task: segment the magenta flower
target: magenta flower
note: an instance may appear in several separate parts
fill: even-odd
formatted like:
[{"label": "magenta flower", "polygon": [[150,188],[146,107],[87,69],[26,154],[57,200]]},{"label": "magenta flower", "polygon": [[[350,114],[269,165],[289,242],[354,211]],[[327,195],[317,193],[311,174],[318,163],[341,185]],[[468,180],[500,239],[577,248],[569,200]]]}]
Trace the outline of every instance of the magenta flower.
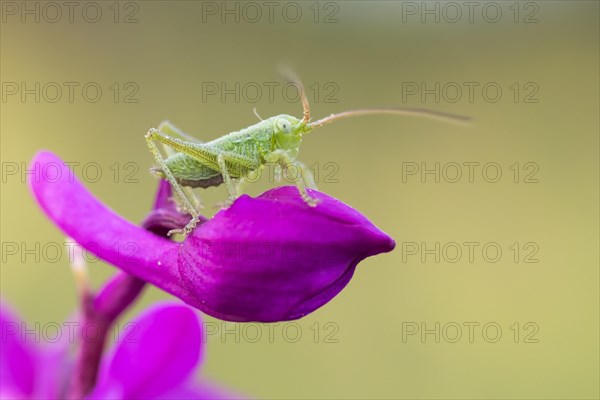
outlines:
[{"label": "magenta flower", "polygon": [[[159,304],[148,309],[133,322],[130,333],[119,335],[118,340],[111,352],[102,358],[97,386],[86,399],[219,399],[232,398],[232,394],[208,384],[194,382],[192,374],[202,359],[202,332],[200,319],[189,307],[175,304]],[[23,334],[23,326],[12,313],[2,307],[0,311],[2,337],[0,357],[0,399],[55,399],[64,398],[73,363],[68,357],[67,343],[58,344],[55,348],[38,348],[24,339],[32,337]]]},{"label": "magenta flower", "polygon": [[32,181],[30,185],[36,199],[49,218],[68,235],[92,252],[109,263],[172,294],[208,314],[224,320],[272,322],[301,318],[327,303],[348,284],[358,263],[366,257],[393,250],[395,242],[358,212],[338,200],[314,190],[311,195],[321,200],[317,207],[309,207],[302,200],[294,187],[282,187],[271,190],[256,198],[243,195],[229,208],[218,213],[211,219],[197,227],[182,243],[168,241],[130,223],[114,213],[96,199],[71,175],[62,161],[49,152],[41,152],[33,159],[40,171],[51,164],[61,170],[60,179]]},{"label": "magenta flower", "polygon": [[70,365],[67,360],[67,347],[59,343],[51,348],[39,348],[24,339],[21,334],[23,326],[12,312],[0,302],[0,399],[31,399],[38,398],[51,399],[58,398],[61,376],[60,371],[65,371]]}]

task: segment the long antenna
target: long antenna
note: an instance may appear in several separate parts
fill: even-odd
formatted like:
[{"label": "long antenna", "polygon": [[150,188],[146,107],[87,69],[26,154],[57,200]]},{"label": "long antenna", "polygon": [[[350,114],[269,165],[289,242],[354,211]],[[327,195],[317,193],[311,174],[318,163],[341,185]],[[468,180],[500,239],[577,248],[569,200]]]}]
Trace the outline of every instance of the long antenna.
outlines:
[{"label": "long antenna", "polygon": [[361,109],[346,111],[328,116],[313,122],[307,125],[311,128],[319,127],[339,119],[355,116],[377,114],[389,114],[420,117],[458,124],[467,124],[471,121],[471,117],[462,116],[448,113],[440,112],[424,109],[383,108],[375,108],[371,109]]},{"label": "long antenna", "polygon": [[307,98],[305,89],[303,84],[301,80],[298,75],[294,72],[292,68],[288,66],[279,66],[278,70],[281,75],[290,82],[294,84],[298,88],[301,98],[303,109],[303,123],[308,124],[311,118],[310,111],[310,106]]}]

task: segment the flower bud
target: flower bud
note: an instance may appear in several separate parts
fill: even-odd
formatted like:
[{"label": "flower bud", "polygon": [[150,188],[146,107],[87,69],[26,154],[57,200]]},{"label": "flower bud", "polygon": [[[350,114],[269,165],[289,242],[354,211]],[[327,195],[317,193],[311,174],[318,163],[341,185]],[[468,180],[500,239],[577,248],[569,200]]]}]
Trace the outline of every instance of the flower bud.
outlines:
[{"label": "flower bud", "polygon": [[[34,196],[50,219],[79,244],[111,264],[172,294],[210,315],[225,320],[242,322],[247,321],[274,322],[301,318],[327,303],[345,287],[353,276],[357,264],[367,257],[393,250],[395,242],[376,227],[363,215],[340,201],[317,191],[311,191],[311,195],[321,200],[316,207],[311,207],[302,200],[295,187],[279,187],[254,198],[244,195],[237,199],[232,206],[217,213],[214,217],[198,226],[182,243],[168,241],[128,222],[99,202],[76,180],[70,179],[63,161],[48,152],[41,152],[34,159],[34,163],[59,165],[64,170],[59,180],[29,182]],[[179,219],[172,208],[165,211],[170,223]],[[160,209],[152,211],[159,221],[163,219]]]}]

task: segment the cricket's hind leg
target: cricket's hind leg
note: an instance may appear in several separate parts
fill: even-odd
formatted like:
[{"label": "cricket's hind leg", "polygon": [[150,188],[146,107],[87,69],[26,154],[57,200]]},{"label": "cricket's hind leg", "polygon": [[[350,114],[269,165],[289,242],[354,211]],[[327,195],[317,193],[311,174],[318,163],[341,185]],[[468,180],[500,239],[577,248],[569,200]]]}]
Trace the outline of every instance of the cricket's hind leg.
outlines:
[{"label": "cricket's hind leg", "polygon": [[187,140],[192,142],[199,143],[203,143],[201,140],[195,137],[184,132],[178,128],[169,121],[165,120],[158,126],[158,130],[165,134]]},{"label": "cricket's hind leg", "polygon": [[[177,127],[168,120],[164,120],[164,121],[160,123],[158,129],[161,133],[186,140],[196,143],[202,143],[202,141],[184,132]],[[190,200],[195,209],[200,209],[205,208],[199,196],[193,191],[191,187],[187,187],[183,185],[180,185],[183,189]],[[161,141],[161,146],[164,151],[168,157],[176,153],[175,151],[167,145]]]},{"label": "cricket's hind leg", "polygon": [[175,233],[186,235],[192,231],[199,221],[200,215],[194,206],[193,206],[183,190],[181,186],[171,172],[158,148],[154,142],[154,140],[160,141],[161,135],[157,129],[152,128],[148,132],[145,137],[149,149],[155,158],[161,169],[163,174],[179,197],[184,207],[184,209],[192,215],[192,219],[188,223],[183,229],[170,230],[167,235],[169,236]]},{"label": "cricket's hind leg", "polygon": [[[161,133],[175,137],[177,137],[197,143],[202,143],[202,141],[184,132],[178,128],[168,120],[165,120],[160,123],[158,129]],[[203,204],[198,195],[194,193],[191,187],[188,187],[184,184],[179,184],[196,210],[204,208]],[[174,150],[167,145],[161,142],[161,147],[167,155],[167,158],[176,153]],[[156,168],[156,172],[160,172],[161,177],[163,175],[161,168]]]}]

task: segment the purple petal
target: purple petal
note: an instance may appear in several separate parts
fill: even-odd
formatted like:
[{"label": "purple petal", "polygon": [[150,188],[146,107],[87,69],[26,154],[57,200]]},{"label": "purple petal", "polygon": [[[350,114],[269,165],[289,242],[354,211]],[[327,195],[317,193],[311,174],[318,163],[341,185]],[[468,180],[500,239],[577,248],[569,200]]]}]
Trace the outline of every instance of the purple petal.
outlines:
[{"label": "purple petal", "polygon": [[0,347],[0,399],[27,398],[33,395],[35,386],[36,370],[35,366],[36,358],[35,349],[28,343],[24,340],[25,338],[22,334],[25,327],[22,323],[4,304],[0,303],[0,325],[1,330]]},{"label": "purple petal", "polygon": [[120,340],[113,352],[112,357],[103,360],[102,371],[96,388],[89,398],[154,398],[184,383],[200,361],[202,343],[201,324],[197,315],[189,307],[173,304],[167,305],[161,304],[148,309],[142,316],[138,317],[120,337]]},{"label": "purple petal", "polygon": [[269,191],[257,198],[242,196],[228,209],[220,212],[193,233],[185,242],[179,259],[181,275],[191,293],[197,293],[197,306],[205,312],[220,319],[236,321],[255,321],[268,322],[297,319],[317,309],[333,298],[349,281],[357,264],[366,257],[394,249],[394,241],[378,229],[363,215],[336,199],[315,191],[310,192],[322,201],[315,207],[310,207],[304,203],[294,187],[281,187]]},{"label": "purple petal", "polygon": [[188,296],[187,292],[180,284],[181,280],[177,267],[178,244],[159,237],[125,220],[106,207],[89,193],[61,160],[50,152],[42,151],[35,156],[32,163],[34,170],[41,172],[33,179],[29,181],[32,193],[47,216],[67,234],[85,248],[102,259],[137,277],[153,284],[185,300]]},{"label": "purple petal", "polygon": [[61,340],[61,342],[46,346],[38,352],[37,365],[38,374],[36,378],[36,389],[33,398],[40,399],[64,399],[64,392],[66,388],[65,383],[70,381],[73,366],[72,359],[69,358],[69,345],[68,340]]}]

